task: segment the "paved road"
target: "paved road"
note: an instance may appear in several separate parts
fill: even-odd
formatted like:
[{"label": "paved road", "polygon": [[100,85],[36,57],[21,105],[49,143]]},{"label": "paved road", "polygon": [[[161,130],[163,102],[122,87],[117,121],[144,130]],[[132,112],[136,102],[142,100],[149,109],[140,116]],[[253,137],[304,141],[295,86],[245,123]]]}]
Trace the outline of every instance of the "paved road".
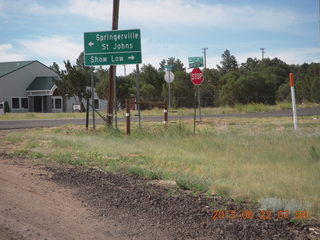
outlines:
[{"label": "paved road", "polygon": [[[85,119],[44,119],[40,120],[0,120],[0,130],[9,129],[29,128],[40,127],[44,127],[57,126],[69,124],[84,125],[85,123]],[[226,118],[233,117],[254,118],[279,117],[292,116],[292,110],[288,109],[288,110],[277,111],[267,112],[251,113],[245,114],[223,114],[203,115],[202,117],[203,119],[208,118]],[[320,107],[316,107],[314,108],[310,108],[298,109],[298,116],[320,115]],[[162,121],[163,118],[159,116],[153,117],[142,117],[142,121]],[[194,116],[183,116],[182,119],[192,119]],[[169,116],[169,120],[173,120],[177,119],[177,116]],[[95,119],[97,123],[103,123],[103,120],[99,119]],[[122,117],[117,120],[121,121],[125,121],[123,117]],[[137,122],[137,117],[133,117],[132,120]]]}]

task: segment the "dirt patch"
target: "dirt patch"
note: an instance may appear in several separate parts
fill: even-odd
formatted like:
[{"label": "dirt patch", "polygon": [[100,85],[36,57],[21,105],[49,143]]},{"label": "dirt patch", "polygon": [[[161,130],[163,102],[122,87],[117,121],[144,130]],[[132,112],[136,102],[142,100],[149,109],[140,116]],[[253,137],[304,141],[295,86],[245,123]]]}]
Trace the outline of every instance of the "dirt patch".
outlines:
[{"label": "dirt patch", "polygon": [[[250,220],[241,218],[216,220],[211,219],[212,215],[212,209],[234,210],[240,212],[245,210],[258,211],[258,207],[251,204],[234,202],[234,200],[216,196],[212,197],[203,196],[196,196],[184,191],[168,189],[162,186],[151,184],[148,180],[124,174],[115,174],[105,173],[95,169],[67,168],[51,168],[50,170],[53,174],[52,179],[59,183],[79,189],[77,196],[89,204],[97,213],[108,218],[112,218],[121,223],[126,224],[127,229],[131,234],[131,239],[315,239],[318,237],[314,231],[310,231],[311,226],[301,225],[295,226],[288,220],[279,220],[275,216],[271,219],[267,220],[255,219]],[[313,229],[319,229],[319,223],[313,223]]]},{"label": "dirt patch", "polygon": [[231,199],[216,196],[194,195],[190,192],[179,190],[172,182],[160,181],[153,181],[125,174],[117,174],[105,173],[95,169],[86,169],[70,167],[36,167],[29,164],[29,159],[12,157],[6,154],[0,154],[0,239],[17,239],[21,240],[38,239],[162,239],[305,239],[318,239],[320,231],[320,222],[313,222],[306,225],[294,225],[288,220],[280,220],[275,217],[268,220],[239,218],[235,219],[210,219],[213,215],[212,210],[233,210],[239,213],[246,210],[255,211],[259,210],[257,206],[244,202],[240,203]]},{"label": "dirt patch", "polygon": [[94,214],[84,202],[76,198],[76,191],[58,184],[51,181],[51,176],[50,172],[37,167],[22,165],[17,166],[12,164],[13,158],[12,159],[0,160],[0,239],[22,239],[20,240],[39,239],[122,239],[122,226],[111,219]]}]

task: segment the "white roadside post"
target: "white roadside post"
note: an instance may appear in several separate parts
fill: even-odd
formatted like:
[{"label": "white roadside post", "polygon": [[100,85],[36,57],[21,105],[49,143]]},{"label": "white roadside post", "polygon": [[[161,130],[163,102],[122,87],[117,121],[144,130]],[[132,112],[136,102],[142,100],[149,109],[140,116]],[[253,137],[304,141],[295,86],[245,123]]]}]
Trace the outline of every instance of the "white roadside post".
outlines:
[{"label": "white roadside post", "polygon": [[298,127],[297,116],[296,103],[295,99],[294,82],[294,77],[293,73],[290,73],[289,76],[291,92],[292,103],[293,115],[294,129],[297,129]]}]

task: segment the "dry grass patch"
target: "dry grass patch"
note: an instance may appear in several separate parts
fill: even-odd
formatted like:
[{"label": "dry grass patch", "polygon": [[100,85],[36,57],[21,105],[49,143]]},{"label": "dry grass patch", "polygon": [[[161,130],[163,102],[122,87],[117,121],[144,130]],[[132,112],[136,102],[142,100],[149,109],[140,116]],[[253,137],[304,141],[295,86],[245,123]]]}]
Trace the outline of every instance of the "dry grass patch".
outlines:
[{"label": "dry grass patch", "polygon": [[124,124],[119,125],[121,131],[114,130],[99,126],[97,131],[85,131],[83,126],[70,126],[31,130],[24,132],[15,132],[5,138],[8,142],[20,139],[16,146],[20,153],[32,156],[37,153],[43,154],[45,159],[55,162],[92,167],[97,167],[103,170],[116,171],[126,171],[133,174],[153,179],[163,179],[174,180],[183,188],[199,191],[208,191],[212,193],[242,199],[248,199],[257,201],[267,199],[282,199],[281,201],[271,200],[266,202],[275,202],[275,206],[280,204],[297,202],[297,206],[306,206],[313,216],[320,217],[320,192],[318,185],[320,178],[320,119],[316,117],[299,117],[299,128],[296,132],[292,128],[292,118],[279,118],[247,119],[243,118],[231,119],[216,119],[206,120],[197,125],[197,132],[193,134],[193,121],[187,121],[165,127],[158,123],[143,123],[141,131],[134,127],[130,137],[124,135]]}]

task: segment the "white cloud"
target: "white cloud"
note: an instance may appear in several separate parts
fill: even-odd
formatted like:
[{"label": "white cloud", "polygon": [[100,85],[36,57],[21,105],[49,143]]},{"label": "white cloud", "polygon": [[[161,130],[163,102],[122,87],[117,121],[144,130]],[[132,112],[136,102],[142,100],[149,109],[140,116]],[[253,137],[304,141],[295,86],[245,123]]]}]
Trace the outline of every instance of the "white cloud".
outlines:
[{"label": "white cloud", "polygon": [[57,7],[47,7],[42,5],[38,3],[31,5],[30,10],[34,13],[57,15],[67,14],[66,15],[72,14],[75,15],[79,15],[94,19],[101,20],[107,20],[108,14],[111,16],[112,10],[112,1],[100,0],[96,0],[92,1],[88,0],[67,0],[63,6]]},{"label": "white cloud", "polygon": [[17,50],[13,48],[14,47],[10,44],[0,44],[0,62],[17,61],[24,60],[27,58],[24,55],[17,53]]},{"label": "white cloud", "polygon": [[[171,26],[182,26],[186,27],[197,26],[207,26],[223,28],[242,29],[262,28],[272,30],[284,30],[286,26],[301,20],[299,14],[286,9],[256,7],[240,5],[214,4],[205,4],[201,3],[196,0],[124,0],[120,2],[120,25],[124,22],[129,23],[134,22],[143,26],[148,26],[163,27],[167,28]],[[98,20],[110,21],[112,14],[112,1],[102,0],[70,0],[66,3],[66,7],[60,7],[48,8],[35,3],[31,9],[33,12],[49,14],[70,14],[79,15]]]},{"label": "white cloud", "polygon": [[286,24],[290,24],[295,21],[294,14],[287,10],[271,8],[267,9],[261,8],[256,8],[248,6],[217,4],[203,4],[196,1],[168,0],[156,0],[152,1],[144,0],[139,0],[135,1],[125,1],[121,10],[125,19],[130,20],[134,20],[138,22],[152,24],[158,24],[166,26],[174,25],[187,26],[197,26],[201,27],[201,25],[225,28],[244,28],[261,27],[271,29],[275,28],[279,29]]},{"label": "white cloud", "polygon": [[68,59],[72,60],[76,59],[79,55],[82,50],[83,52],[83,45],[79,43],[72,41],[65,37],[59,36],[49,36],[51,37],[46,37],[31,39],[22,39],[17,41],[20,43],[29,56],[33,56],[38,58],[55,59],[61,59],[65,60]]},{"label": "white cloud", "polygon": [[303,64],[304,62],[308,63],[315,62],[319,62],[320,60],[320,48],[296,48],[292,49],[277,51],[271,51],[269,55],[270,59],[276,57],[284,61],[289,64]]}]

